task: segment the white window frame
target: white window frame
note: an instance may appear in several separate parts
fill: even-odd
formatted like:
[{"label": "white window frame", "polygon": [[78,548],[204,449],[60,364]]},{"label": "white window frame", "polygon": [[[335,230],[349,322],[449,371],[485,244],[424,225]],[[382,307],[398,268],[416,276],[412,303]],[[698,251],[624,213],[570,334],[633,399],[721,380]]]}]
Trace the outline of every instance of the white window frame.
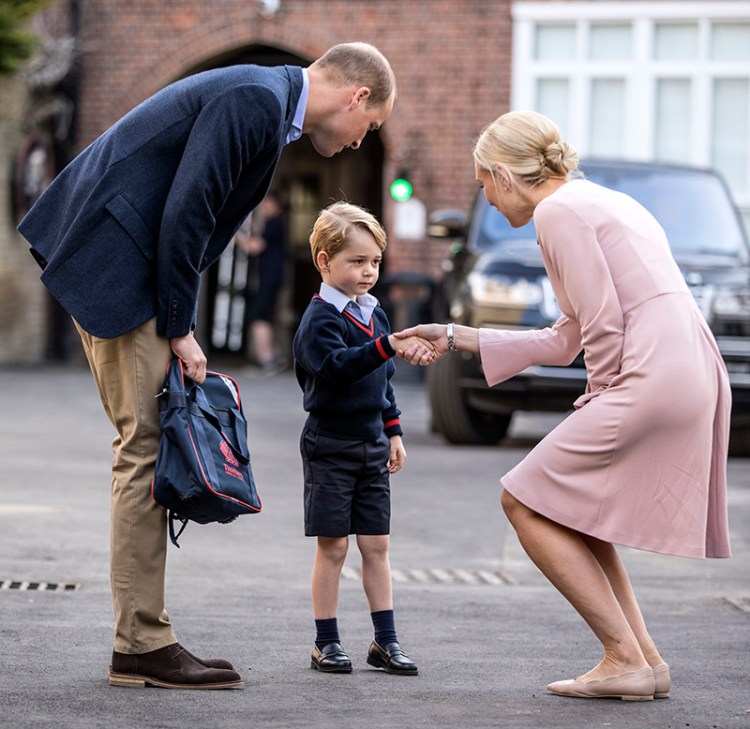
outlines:
[{"label": "white window frame", "polygon": [[[535,109],[537,79],[564,78],[570,81],[569,119],[556,119],[568,138],[585,158],[589,136],[588,120],[590,104],[589,93],[592,79],[620,77],[626,81],[626,91],[623,158],[640,161],[652,161],[654,157],[656,84],[659,79],[670,78],[690,79],[692,88],[692,131],[689,156],[683,163],[706,167],[711,166],[711,118],[713,83],[715,79],[750,78],[750,62],[731,62],[715,61],[710,58],[711,27],[713,22],[732,21],[750,22],[750,1],[685,2],[681,0],[652,2],[592,0],[575,2],[542,2],[515,0],[512,6],[513,30],[512,109]],[[698,27],[698,61],[657,61],[653,56],[655,27],[658,22],[695,22]],[[628,61],[587,61],[590,24],[601,22],[630,22],[632,26],[633,57]],[[534,56],[534,39],[536,26],[541,23],[567,23],[577,26],[578,58],[570,61],[537,61]],[[750,189],[734,192],[735,200],[750,221]],[[750,127],[747,144],[750,150]]]}]

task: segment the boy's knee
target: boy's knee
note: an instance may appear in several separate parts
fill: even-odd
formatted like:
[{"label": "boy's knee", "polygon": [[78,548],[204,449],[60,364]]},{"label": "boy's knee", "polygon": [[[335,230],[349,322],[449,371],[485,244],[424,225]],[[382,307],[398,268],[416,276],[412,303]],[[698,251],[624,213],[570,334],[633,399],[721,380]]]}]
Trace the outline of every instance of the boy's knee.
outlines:
[{"label": "boy's knee", "polygon": [[339,562],[343,563],[347,555],[349,543],[348,537],[335,538],[329,537],[318,537],[318,551],[324,558],[332,562]]},{"label": "boy's knee", "polygon": [[388,535],[380,535],[378,536],[368,536],[358,538],[358,546],[361,554],[364,559],[382,559],[387,558],[389,550],[389,539]]}]

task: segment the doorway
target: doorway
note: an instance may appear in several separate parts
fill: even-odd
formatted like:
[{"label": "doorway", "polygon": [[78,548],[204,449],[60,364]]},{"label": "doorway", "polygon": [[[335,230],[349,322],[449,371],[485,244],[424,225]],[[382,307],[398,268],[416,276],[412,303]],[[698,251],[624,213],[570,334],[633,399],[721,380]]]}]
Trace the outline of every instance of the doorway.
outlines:
[{"label": "doorway", "polygon": [[[284,282],[274,316],[274,329],[278,347],[291,362],[291,342],[302,314],[310,299],[319,289],[320,277],[312,262],[308,239],[315,218],[320,209],[334,201],[343,200],[365,207],[382,220],[382,174],[384,155],[383,145],[377,131],[366,136],[359,150],[345,150],[331,159],[318,155],[307,135],[285,147],[271,188],[285,202],[283,215],[287,236]],[[209,351],[251,360],[253,356],[247,334],[248,330],[245,313],[252,302],[253,290],[247,274],[253,272],[243,252],[230,246],[222,257],[204,273],[198,330],[199,337]],[[240,64],[308,66],[310,60],[270,46],[257,45],[214,59],[209,63],[193,69],[190,73]]]}]

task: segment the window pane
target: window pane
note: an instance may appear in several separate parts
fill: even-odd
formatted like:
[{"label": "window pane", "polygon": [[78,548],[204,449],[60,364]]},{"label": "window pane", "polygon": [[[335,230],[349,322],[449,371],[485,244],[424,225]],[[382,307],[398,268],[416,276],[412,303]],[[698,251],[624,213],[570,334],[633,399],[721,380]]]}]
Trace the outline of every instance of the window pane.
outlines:
[{"label": "window pane", "polygon": [[601,79],[592,81],[591,94],[589,151],[592,156],[621,156],[624,148],[625,82],[621,79]]},{"label": "window pane", "polygon": [[712,28],[712,56],[714,60],[737,61],[745,61],[750,60],[750,23],[715,23]]},{"label": "window pane", "polygon": [[574,60],[576,56],[576,27],[572,24],[561,24],[557,25],[540,25],[536,26],[535,45],[535,59],[540,60]]},{"label": "window pane", "polygon": [[661,79],[657,81],[656,90],[655,149],[655,157],[658,161],[685,162],[689,159],[691,122],[690,108],[691,102],[691,82],[686,79]]},{"label": "window pane", "polygon": [[735,193],[743,193],[750,190],[750,180],[748,180],[748,166],[750,162],[750,156],[748,148],[748,127],[750,120],[748,109],[750,102],[750,79],[719,79],[714,82],[713,124],[712,133],[712,165],[723,173],[728,183]]},{"label": "window pane", "polygon": [[589,55],[592,60],[626,60],[632,57],[631,44],[631,24],[616,25],[612,24],[591,25]]},{"label": "window pane", "polygon": [[670,23],[661,23],[655,25],[654,36],[654,57],[658,60],[692,60],[698,58],[698,27],[694,24]]},{"label": "window pane", "polygon": [[561,129],[562,135],[565,139],[569,116],[569,79],[539,79],[537,83],[535,109],[555,121]]}]

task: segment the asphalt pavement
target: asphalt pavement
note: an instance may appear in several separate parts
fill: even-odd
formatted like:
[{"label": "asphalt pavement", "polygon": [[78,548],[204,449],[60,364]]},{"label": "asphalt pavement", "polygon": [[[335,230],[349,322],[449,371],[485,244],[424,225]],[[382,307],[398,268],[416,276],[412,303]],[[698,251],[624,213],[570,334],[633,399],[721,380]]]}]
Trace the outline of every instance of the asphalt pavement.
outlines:
[{"label": "asphalt pavement", "polygon": [[600,659],[597,643],[581,620],[528,561],[499,510],[499,476],[522,458],[558,417],[518,417],[504,447],[449,447],[430,432],[424,386],[399,372],[396,388],[406,430],[407,466],[393,478],[392,558],[399,640],[421,669],[418,677],[389,676],[364,663],[372,629],[358,577],[359,560],[353,543],[342,582],[339,616],[342,639],[355,664],[352,675],[323,675],[308,668],[314,634],[308,589],[315,541],[303,537],[298,437],[304,418],[299,390],[290,372],[266,379],[249,377],[231,361],[223,368],[238,377],[250,425],[249,442],[264,512],[224,525],[190,525],[181,539],[182,549],[169,546],[167,604],[180,641],[197,655],[231,659],[247,683],[243,689],[216,692],[118,689],[106,685],[112,628],[108,575],[108,504],[111,428],[101,409],[91,377],[84,367],[0,368],[0,728],[54,727],[58,729],[204,728],[453,727],[664,729],[750,729],[750,460],[732,459],[729,464],[732,559],[699,561],[622,550],[652,633],[673,670],[672,698],[645,703],[557,698],[545,692],[546,683],[584,673]]}]

